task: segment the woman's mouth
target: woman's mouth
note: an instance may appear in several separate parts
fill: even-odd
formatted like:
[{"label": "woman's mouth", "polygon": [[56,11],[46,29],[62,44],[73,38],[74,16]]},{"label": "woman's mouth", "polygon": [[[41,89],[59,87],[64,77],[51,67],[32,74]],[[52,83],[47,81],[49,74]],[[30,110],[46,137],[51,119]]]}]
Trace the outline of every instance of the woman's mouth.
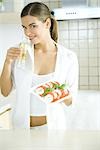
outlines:
[{"label": "woman's mouth", "polygon": [[36,44],[38,40],[37,39],[36,37],[32,38],[34,37],[30,37],[29,39],[32,43]]},{"label": "woman's mouth", "polygon": [[32,40],[31,36],[30,38],[29,36],[29,40]]},{"label": "woman's mouth", "polygon": [[36,37],[29,37],[29,40],[34,41]]}]

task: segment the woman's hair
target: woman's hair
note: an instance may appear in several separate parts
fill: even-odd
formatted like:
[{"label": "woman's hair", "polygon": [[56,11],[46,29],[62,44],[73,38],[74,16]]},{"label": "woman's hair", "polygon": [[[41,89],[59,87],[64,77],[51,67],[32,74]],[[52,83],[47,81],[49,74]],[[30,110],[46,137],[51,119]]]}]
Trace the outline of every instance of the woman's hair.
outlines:
[{"label": "woman's hair", "polygon": [[58,34],[57,21],[54,19],[53,12],[51,12],[47,6],[48,5],[43,4],[45,3],[37,2],[32,2],[34,3],[30,3],[26,5],[23,9],[21,13],[21,18],[28,15],[36,17],[41,21],[44,22],[48,19],[46,18],[50,18],[51,20],[51,24],[50,31],[51,37],[56,43],[58,39]]}]

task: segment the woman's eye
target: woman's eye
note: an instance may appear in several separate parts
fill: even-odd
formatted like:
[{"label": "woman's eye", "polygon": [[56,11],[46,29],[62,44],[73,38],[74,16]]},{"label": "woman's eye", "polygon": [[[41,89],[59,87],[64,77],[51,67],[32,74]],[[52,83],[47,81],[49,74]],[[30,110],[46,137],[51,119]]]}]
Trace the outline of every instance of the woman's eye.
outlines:
[{"label": "woman's eye", "polygon": [[32,25],[32,28],[36,28],[38,26],[36,25]]},{"label": "woman's eye", "polygon": [[22,27],[25,31],[26,27],[23,26]]}]

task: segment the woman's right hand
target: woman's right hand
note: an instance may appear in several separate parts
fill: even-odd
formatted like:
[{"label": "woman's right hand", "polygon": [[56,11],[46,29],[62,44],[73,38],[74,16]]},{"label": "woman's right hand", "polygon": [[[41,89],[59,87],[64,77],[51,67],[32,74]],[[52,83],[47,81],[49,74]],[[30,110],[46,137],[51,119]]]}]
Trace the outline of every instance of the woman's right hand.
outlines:
[{"label": "woman's right hand", "polygon": [[20,54],[20,49],[15,47],[12,47],[8,49],[5,62],[9,64],[13,64],[11,63],[18,58]]}]

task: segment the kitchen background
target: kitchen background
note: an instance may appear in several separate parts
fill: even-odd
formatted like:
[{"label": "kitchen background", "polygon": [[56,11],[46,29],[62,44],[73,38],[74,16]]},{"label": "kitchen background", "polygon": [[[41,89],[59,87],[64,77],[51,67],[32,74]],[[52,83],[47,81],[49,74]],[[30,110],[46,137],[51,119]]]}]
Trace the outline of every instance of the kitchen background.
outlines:
[{"label": "kitchen background", "polygon": [[[79,64],[79,89],[86,90],[99,90],[100,88],[100,40],[100,20],[99,18],[97,19],[90,19],[70,20],[58,21],[59,27],[59,43],[63,44],[65,47],[70,49],[76,53],[78,58]],[[9,47],[19,42],[23,37],[22,29],[20,23],[20,21],[13,22],[13,20],[7,22],[6,18],[0,18],[0,44],[0,68],[1,70],[6,51]],[[42,2],[45,2],[51,9],[58,8],[62,7],[62,1],[60,0],[42,0]],[[90,7],[99,7],[100,5],[100,0],[89,0],[88,3]],[[6,12],[10,6],[12,11],[13,9],[10,4],[10,3],[14,3],[15,0],[3,0],[6,1]],[[18,0],[15,7],[16,11],[20,10],[22,6],[22,1],[19,8],[18,3],[21,1],[19,0]],[[28,0],[29,3],[33,0]],[[26,4],[27,0],[23,2]],[[18,19],[19,21],[19,17],[18,15]],[[5,22],[2,20],[6,20]]]},{"label": "kitchen background", "polygon": [[[70,20],[58,21],[59,27],[59,42],[67,48],[75,52],[78,58],[79,64],[79,89],[80,91],[78,97],[78,102],[75,109],[72,109],[75,111],[69,113],[69,120],[73,120],[71,124],[75,126],[79,129],[79,128],[92,129],[100,129],[100,120],[99,122],[100,116],[99,118],[100,110],[99,108],[100,104],[100,96],[99,92],[100,88],[100,18],[95,18],[97,19],[80,19]],[[35,1],[33,0],[22,0],[24,1],[16,0],[4,0],[4,2],[6,2],[5,8],[3,7],[2,6],[2,10],[6,9],[7,12],[5,12],[3,17],[3,12],[0,12],[0,72],[1,72],[3,64],[7,49],[11,46],[15,45],[15,44],[20,42],[23,38],[23,34],[21,26],[20,21],[19,13],[23,6],[23,2],[25,4],[28,2]],[[41,1],[48,5],[50,9],[58,8],[62,7],[62,1],[60,0],[43,0]],[[100,7],[100,0],[88,0],[89,7]],[[14,16],[13,9],[17,12],[17,16]],[[10,8],[12,12],[11,15],[7,13]],[[9,99],[14,99],[14,95],[10,95]],[[0,103],[0,111],[2,111],[3,106],[2,108],[2,103]],[[10,124],[7,124],[6,128],[8,128]],[[13,4],[14,8],[9,5]],[[5,121],[4,119],[3,125],[5,125]],[[70,127],[70,122],[69,125]]]}]

